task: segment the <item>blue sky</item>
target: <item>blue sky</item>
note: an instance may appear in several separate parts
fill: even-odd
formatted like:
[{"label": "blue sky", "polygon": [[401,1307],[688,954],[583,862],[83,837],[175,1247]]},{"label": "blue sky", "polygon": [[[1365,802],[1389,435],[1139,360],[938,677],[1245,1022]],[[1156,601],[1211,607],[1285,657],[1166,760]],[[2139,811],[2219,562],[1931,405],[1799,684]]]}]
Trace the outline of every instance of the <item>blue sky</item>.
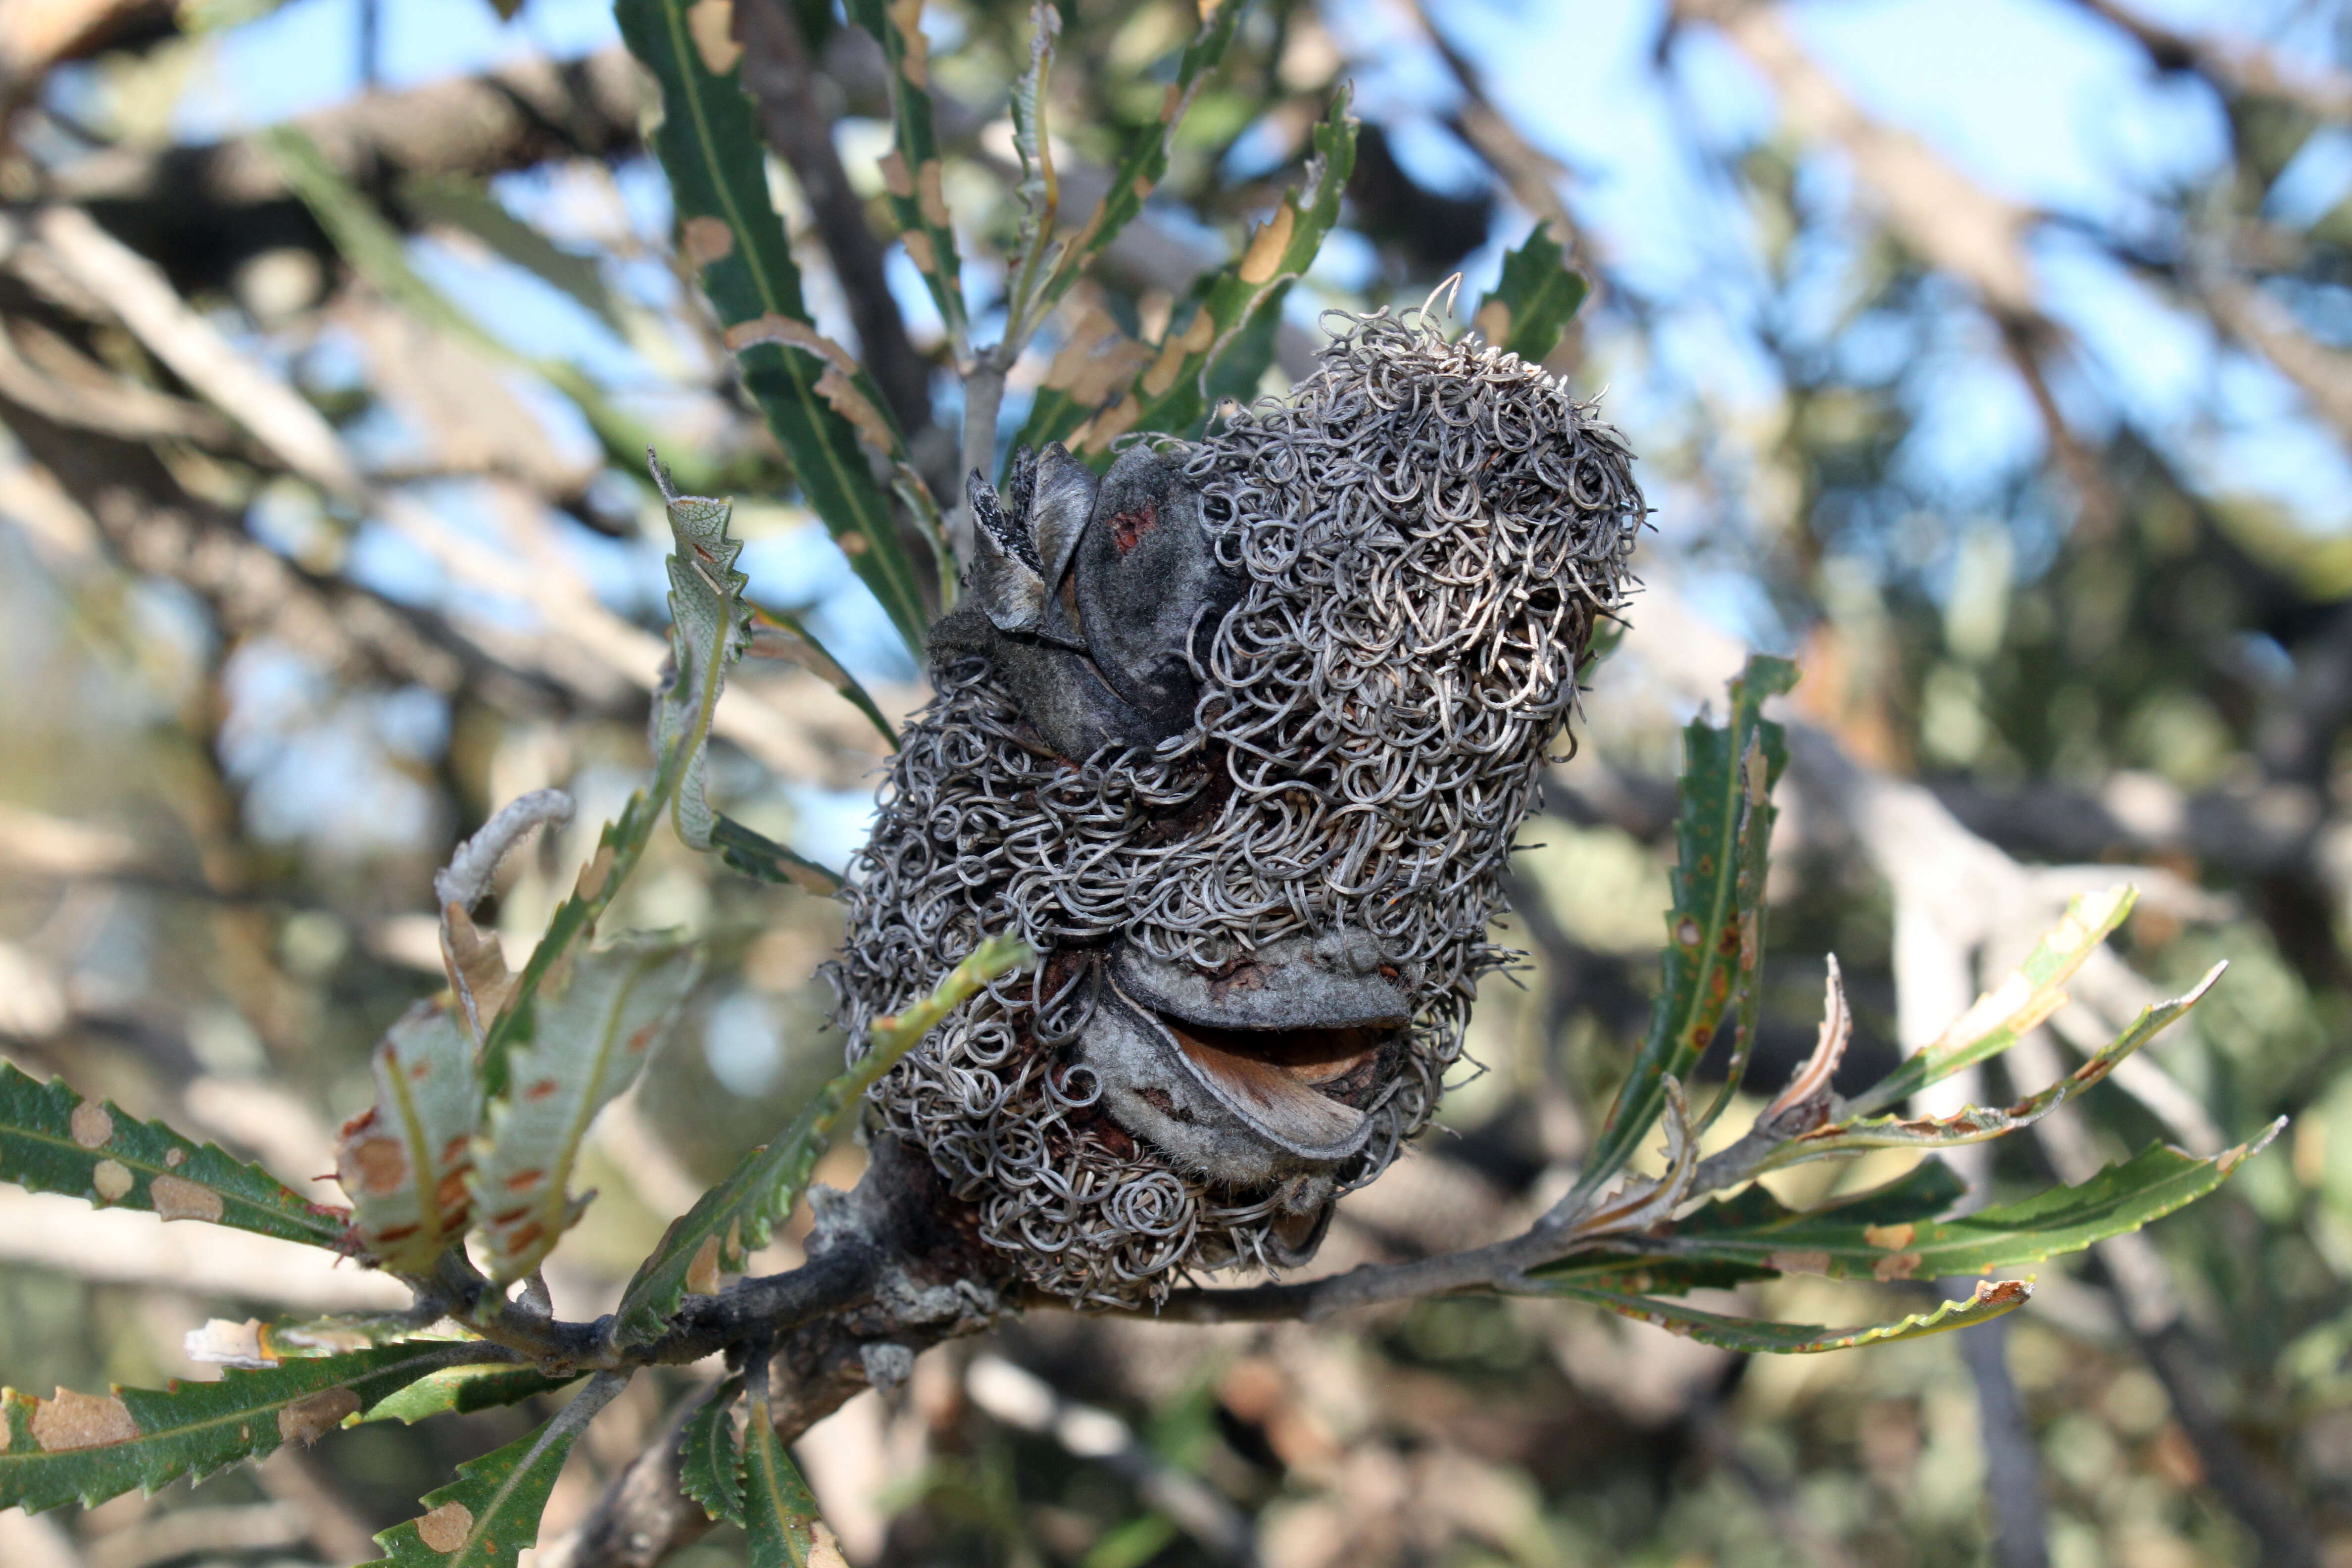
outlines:
[{"label": "blue sky", "polygon": [[[1711,161],[1772,136],[1778,115],[1769,91],[1725,42],[1701,30],[1685,36],[1658,69],[1656,0],[1457,0],[1434,9],[1516,123],[1575,173],[1568,199],[1610,268],[1655,310],[1647,331],[1596,329],[1593,354],[1611,384],[1610,412],[1655,449],[1695,437],[1734,442],[1777,402],[1778,384],[1754,337],[1766,293],[1752,215]],[[1793,9],[1801,37],[1873,114],[1913,130],[1990,189],[2032,207],[2126,232],[2147,224],[2150,193],[2204,175],[2224,153],[2221,106],[2196,84],[2155,79],[2129,42],[2064,0],[1817,0]],[[2070,394],[2089,420],[2130,419],[2165,442],[2217,488],[2269,493],[2315,531],[2352,527],[2352,465],[2277,374],[2235,353],[2081,241],[2047,228],[2032,251],[2045,300],[2084,351]],[[216,37],[172,121],[182,139],[207,141],[330,104],[357,88],[357,0],[299,0]],[[2036,459],[2042,432],[2017,386],[1960,310],[1917,398],[1906,472],[1963,512],[1992,479]],[[385,0],[379,64],[389,85],[410,85],[533,53],[574,57],[618,40],[604,0],[532,0],[512,25],[500,25],[484,0]],[[1432,184],[1459,184],[1473,166],[1438,123],[1455,105],[1453,81],[1388,0],[1334,0],[1326,12],[1354,58],[1359,110],[1394,125],[1400,156]],[[635,352],[569,299],[510,268],[422,241],[418,267],[529,353],[572,358],[611,386],[651,386],[659,379]],[[812,527],[768,536],[747,556],[757,587],[776,602],[818,604],[817,625],[865,674],[904,674],[885,622],[823,534]],[[2143,0],[2146,11],[2188,29],[2278,38],[2315,55],[2326,44],[2285,5]],[[2277,222],[2309,222],[2352,190],[2352,134],[2319,138],[2272,195]],[[1849,238],[1830,224],[1808,241],[1796,321],[1841,332]],[[659,589],[653,552],[604,551],[587,564],[601,594],[629,610]],[[422,595],[436,585],[414,552],[372,536],[360,559],[388,591]],[[841,804],[804,799],[805,848],[837,863],[857,828]],[[520,176],[498,186],[508,204],[563,237],[571,193]],[[667,209],[657,174],[644,164],[623,174],[629,216],[642,233],[664,232]],[[1745,636],[1777,640],[1752,597],[1724,582],[1698,595]],[[1801,171],[1807,197],[1833,211],[1850,197],[1834,158]],[[1501,231],[1466,264],[1468,304],[1519,234]],[[1369,256],[1339,246],[1316,277],[1343,287],[1369,275]],[[1670,550],[1700,522],[1674,513],[1675,488],[1663,486],[1661,530]],[[650,302],[675,285],[650,264],[620,280]],[[896,276],[918,329],[931,314],[905,268]],[[1874,351],[1866,324],[1840,346],[1857,363]],[[1319,302],[1303,289],[1295,305],[1308,322]]]}]

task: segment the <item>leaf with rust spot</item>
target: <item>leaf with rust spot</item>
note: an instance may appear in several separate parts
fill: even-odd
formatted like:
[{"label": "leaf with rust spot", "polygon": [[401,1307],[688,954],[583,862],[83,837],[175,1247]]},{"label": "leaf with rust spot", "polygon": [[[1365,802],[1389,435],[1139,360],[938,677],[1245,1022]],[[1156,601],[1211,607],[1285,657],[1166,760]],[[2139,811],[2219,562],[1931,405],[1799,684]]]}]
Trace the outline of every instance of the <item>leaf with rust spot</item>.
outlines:
[{"label": "leaf with rust spot", "polygon": [[465,1180],[484,1104],[473,1039],[446,1009],[421,1002],[400,1019],[370,1056],[376,1099],[368,1110],[344,1124],[337,1148],[337,1177],[354,1205],[353,1234],[362,1249],[383,1267],[412,1276],[430,1273],[439,1257],[463,1236],[470,1209]]},{"label": "leaf with rust spot", "polygon": [[109,1396],[60,1391],[48,1401],[10,1390],[0,1391],[0,1508],[17,1506],[35,1511],[76,1501],[90,1505],[134,1489],[151,1492],[183,1476],[199,1480],[241,1460],[265,1456],[288,1440],[310,1441],[357,1410],[463,1358],[481,1355],[480,1346],[436,1342],[401,1343],[337,1355],[289,1360],[257,1370],[229,1369],[218,1382],[174,1383],[161,1391],[116,1387]]},{"label": "leaf with rust spot", "polygon": [[530,1274],[579,1215],[567,1189],[596,1113],[628,1087],[671,1024],[700,973],[696,952],[676,942],[639,938],[578,954],[563,989],[537,1002],[532,1037],[509,1054],[509,1092],[491,1104],[468,1181],[492,1278],[503,1285]]},{"label": "leaf with rust spot", "polygon": [[338,1247],[346,1229],[343,1212],[306,1200],[256,1165],[239,1162],[212,1144],[196,1144],[158,1121],[141,1121],[102,1102],[83,1100],[60,1079],[44,1084],[0,1062],[0,1179],[38,1192],[60,1194],[90,1202],[161,1212],[168,1218],[192,1218],[330,1248]]},{"label": "leaf with rust spot", "polygon": [[425,1512],[375,1537],[384,1554],[377,1563],[398,1568],[514,1568],[522,1551],[535,1544],[548,1497],[579,1430],[579,1425],[559,1421],[543,1426],[513,1443],[458,1467],[457,1481],[425,1495]]}]

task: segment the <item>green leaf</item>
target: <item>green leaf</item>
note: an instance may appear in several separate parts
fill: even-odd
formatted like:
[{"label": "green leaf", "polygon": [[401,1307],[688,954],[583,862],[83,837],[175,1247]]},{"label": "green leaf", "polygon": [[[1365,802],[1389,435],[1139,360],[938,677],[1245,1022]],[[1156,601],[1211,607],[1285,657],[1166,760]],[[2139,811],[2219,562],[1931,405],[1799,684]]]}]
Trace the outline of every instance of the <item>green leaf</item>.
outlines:
[{"label": "green leaf", "polygon": [[894,152],[882,163],[887,199],[908,255],[929,289],[952,342],[964,343],[969,337],[969,321],[961,283],[961,259],[951,216],[943,198],[941,153],[934,131],[929,89],[929,46],[919,25],[922,0],[846,0],[848,17],[880,42],[888,66],[888,92],[895,133]]},{"label": "green leaf", "polygon": [[[1130,430],[1195,435],[1208,423],[1212,374],[1237,344],[1253,341],[1252,329],[1268,332],[1289,285],[1310,266],[1339,214],[1341,198],[1354,163],[1357,122],[1348,112],[1349,95],[1343,88],[1313,133],[1314,151],[1300,189],[1289,192],[1233,263],[1197,282],[1181,324],[1173,320],[1133,391],[1068,435],[1072,451],[1092,464],[1108,467],[1112,439]],[[1024,439],[1051,439],[1066,432],[1024,433]]]},{"label": "green leaf", "polygon": [[667,941],[635,939],[578,954],[566,984],[539,1000],[532,1037],[510,1053],[508,1091],[489,1106],[487,1132],[478,1144],[470,1183],[491,1279],[502,1286],[530,1275],[583,1211],[589,1199],[569,1196],[570,1179],[595,1115],[633,1082],[651,1051],[668,1029],[699,974],[699,956],[693,949]]},{"label": "green leaf", "polygon": [[2030,1281],[1979,1281],[1972,1298],[1945,1302],[1930,1312],[1908,1315],[1897,1321],[1852,1328],[1839,1328],[1747,1319],[1709,1312],[1676,1302],[1564,1282],[1549,1283],[1521,1292],[1583,1301],[1712,1345],[1742,1352],[1811,1353],[1916,1338],[1985,1322],[2024,1305],[2032,1293]]},{"label": "green leaf", "polygon": [[353,1232],[365,1254],[383,1268],[406,1275],[430,1275],[438,1258],[464,1236],[470,1206],[467,1183],[483,1110],[483,1095],[473,1039],[448,1010],[421,1002],[394,1025],[370,1057],[375,1098],[369,1110],[345,1125],[336,1150],[337,1177],[354,1204]]},{"label": "green leaf", "polygon": [[749,1539],[748,1568],[841,1568],[844,1559],[829,1530],[822,1522],[815,1501],[784,1443],[777,1436],[770,1406],[764,1362],[752,1376],[745,1442],[744,1521]]},{"label": "green leaf", "polygon": [[654,695],[652,750],[658,758],[683,758],[670,799],[673,825],[680,838],[694,848],[710,849],[712,820],[704,788],[705,760],[712,721],[729,670],[751,644],[751,615],[741,595],[750,579],[733,566],[743,546],[728,533],[732,504],[723,500],[677,494],[657,459],[652,461],[653,473],[664,499],[675,546],[666,563],[669,583],[671,669]]},{"label": "green leaf", "polygon": [[722,863],[738,871],[772,884],[792,886],[822,897],[838,896],[845,885],[840,875],[721,814],[716,817],[712,842],[720,853]]},{"label": "green leaf", "polygon": [[547,1498],[580,1431],[625,1381],[620,1375],[602,1374],[552,1421],[515,1442],[457,1468],[458,1480],[424,1496],[429,1511],[375,1536],[385,1555],[376,1562],[402,1568],[514,1568],[521,1551],[535,1544]]},{"label": "green leaf", "polygon": [[1986,1141],[2028,1127],[2067,1100],[2101,1082],[2121,1062],[2201,1000],[2227,967],[2217,963],[2189,994],[2146,1007],[2130,1026],[2061,1080],[2005,1108],[1967,1107],[1946,1116],[1906,1118],[1896,1112],[1873,1118],[1850,1114],[1790,1140],[1772,1152],[1760,1169],[1771,1169],[1873,1148],[1890,1147],[1943,1147]]},{"label": "green leaf", "polygon": [[257,1370],[228,1370],[218,1382],[172,1384],[163,1391],[115,1387],[110,1395],[83,1395],[61,1389],[48,1401],[12,1389],[0,1391],[0,1508],[21,1507],[32,1512],[74,1501],[91,1505],[138,1488],[151,1493],[184,1475],[198,1480],[242,1459],[265,1456],[290,1439],[308,1443],[394,1391],[457,1362],[479,1359],[486,1352],[479,1344],[411,1342],[332,1356],[292,1360]]},{"label": "green leaf", "polygon": [[1539,223],[1521,247],[1506,255],[1499,282],[1480,305],[1473,326],[1487,342],[1532,363],[1540,363],[1558,344],[1565,328],[1587,296],[1589,286],[1584,277],[1567,266],[1565,249],[1545,225]]},{"label": "green leaf", "polygon": [[1843,1108],[1850,1115],[1866,1115],[1894,1105],[1928,1085],[2004,1051],[2056,1011],[2066,1000],[2063,985],[2128,914],[2137,896],[2136,889],[2126,885],[2074,898],[2058,924],[2042,937],[2027,958],[1999,987],[1983,994],[1935,1040],[1906,1059],[1895,1071]]},{"label": "green leaf", "polygon": [[[1795,685],[1797,668],[1786,660],[1759,655],[1731,685],[1729,725],[1718,729],[1701,716],[1686,728],[1675,830],[1678,856],[1662,963],[1662,983],[1645,1039],[1576,1186],[1579,1193],[1595,1193],[1622,1167],[1664,1109],[1667,1080],[1688,1080],[1729,1006],[1738,1001],[1741,1048],[1753,1037],[1757,972],[1761,963],[1763,859],[1774,815],[1769,795],[1787,760],[1781,728],[1760,718],[1762,702]],[[1720,1112],[1720,1098],[1706,1120]]]},{"label": "green leaf", "polygon": [[620,304],[607,286],[596,258],[562,248],[537,228],[515,216],[489,190],[477,181],[451,175],[410,176],[399,185],[399,202],[416,216],[467,232],[505,260],[530,272],[573,300],[626,342],[631,332]]},{"label": "green leaf", "polygon": [[[827,394],[887,428],[887,405],[861,370],[846,377],[823,350],[811,324],[784,230],[768,197],[763,147],[734,61],[725,57],[723,35],[707,53],[699,42],[688,0],[619,0],[614,12],[628,47],[659,82],[666,115],[652,142],[669,180],[687,259],[694,265],[742,368],[745,385],[792,461],[807,499],[919,659],[930,616],[885,494],[868,470],[857,427]],[[725,12],[713,5],[702,15],[722,19]]]},{"label": "green leaf", "polygon": [[[1851,1231],[1928,1220],[1947,1210],[1968,1192],[1968,1184],[1943,1161],[1930,1157],[1894,1182],[1807,1211],[1790,1210],[1761,1184],[1751,1184],[1730,1196],[1710,1201],[1669,1227],[1676,1247],[1694,1246],[1719,1234],[1762,1235],[1798,1220],[1842,1225]],[[1532,1277],[1580,1279],[1607,1289],[1620,1289],[1641,1294],[1678,1294],[1695,1288],[1727,1288],[1748,1280],[1777,1278],[1780,1269],[1747,1258],[1700,1257],[1686,1250],[1671,1253],[1645,1252],[1631,1258],[1598,1252],[1582,1252],[1529,1270]]]},{"label": "green leaf", "polygon": [[511,1405],[540,1394],[556,1392],[579,1381],[579,1374],[551,1374],[529,1366],[476,1365],[449,1367],[437,1371],[378,1401],[363,1412],[362,1421],[397,1420],[408,1425],[443,1414],[464,1414]]},{"label": "green leaf", "polygon": [[[1686,1230],[1709,1211],[1704,1208],[1668,1236],[1652,1239],[1665,1268],[1696,1261],[1737,1264],[1790,1273],[1881,1280],[1942,1278],[2013,1268],[2078,1249],[2149,1224],[2213,1190],[2249,1156],[2263,1150],[2284,1124],[2283,1119],[2257,1139],[2205,1160],[2158,1143],[2129,1161],[2109,1166],[2079,1186],[2053,1188],[2028,1199],[1946,1219],[1864,1220],[1864,1215],[1833,1208],[1798,1213],[1743,1193],[1743,1207]],[[1566,1263],[1533,1272],[1573,1271]]]},{"label": "green leaf", "polygon": [[686,1421],[681,1436],[680,1489],[702,1507],[710,1520],[745,1525],[745,1451],[734,1417],[743,1392],[743,1379],[737,1377],[725,1380]]},{"label": "green leaf", "polygon": [[751,605],[751,643],[747,656],[757,658],[783,660],[798,665],[828,683],[866,716],[894,752],[900,745],[898,734],[858,680],[844,668],[793,614]]},{"label": "green leaf", "polygon": [[748,1254],[764,1246],[805,1188],[819,1156],[854,1116],[866,1092],[952,1009],[988,982],[1034,961],[1033,950],[1007,934],[986,940],[946,977],[930,996],[898,1016],[877,1020],[864,1057],[820,1089],[782,1136],[752,1153],[677,1221],[631,1280],[617,1313],[614,1331],[624,1344],[659,1338],[688,1292],[709,1293],[720,1272],[740,1271]]},{"label": "green leaf", "polygon": [[[481,1057],[484,1083],[493,1097],[506,1090],[509,1053],[533,1028],[539,990],[554,966],[594,924],[635,868],[666,806],[692,783],[692,799],[678,807],[677,830],[687,842],[709,813],[701,787],[704,753],[728,664],[740,656],[748,638],[740,594],[745,579],[731,568],[741,545],[727,534],[728,503],[698,497],[676,497],[667,469],[652,463],[673,530],[674,550],[667,563],[671,584],[673,673],[655,697],[654,721],[657,773],[651,789],[635,792],[600,836],[598,849],[580,873],[572,895],[557,908],[530,959],[515,978],[503,1010],[487,1027]],[[701,826],[706,848],[712,827]]]},{"label": "green leaf", "polygon": [[110,1102],[87,1101],[58,1079],[45,1085],[0,1061],[0,1178],[33,1191],[75,1196],[93,1205],[152,1211],[168,1219],[196,1219],[331,1249],[341,1246],[350,1215],[302,1198],[257,1165],[238,1162],[214,1144],[197,1144],[157,1121],[137,1122]]},{"label": "green leaf", "polygon": [[[1064,245],[1031,315],[1038,320],[1059,300],[1094,258],[1101,255],[1141,210],[1169,165],[1172,140],[1204,77],[1220,63],[1248,6],[1244,0],[1229,0],[1210,11],[1179,57],[1173,77],[1168,84],[1157,121],[1133,132],[1121,154],[1105,193],[1087,220]],[[1066,432],[1057,431],[1034,439],[1038,446]]]},{"label": "green leaf", "polygon": [[597,850],[579,872],[573,893],[558,906],[529,960],[515,978],[506,1005],[487,1029],[481,1058],[483,1086],[494,1097],[506,1091],[509,1053],[519,1041],[530,1039],[536,1016],[538,992],[555,965],[584,933],[590,932],[640,859],[685,765],[685,753],[681,750],[663,757],[652,789],[634,792],[618,816],[601,830]]}]

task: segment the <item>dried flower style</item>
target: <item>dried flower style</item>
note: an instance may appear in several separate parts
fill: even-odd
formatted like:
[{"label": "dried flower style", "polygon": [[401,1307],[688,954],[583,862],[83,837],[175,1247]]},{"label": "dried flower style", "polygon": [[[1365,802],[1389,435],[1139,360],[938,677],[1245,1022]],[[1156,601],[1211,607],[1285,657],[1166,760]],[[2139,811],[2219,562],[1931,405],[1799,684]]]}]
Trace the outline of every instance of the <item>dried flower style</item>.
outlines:
[{"label": "dried flower style", "polygon": [[1643,506],[1623,439],[1536,367],[1407,314],[1357,319],[1288,401],[1263,403],[1200,444],[1128,451],[1100,482],[1057,447],[1018,462],[1004,498],[973,479],[979,550],[963,603],[934,634],[937,696],[906,735],[872,839],[854,867],[839,1017],[856,1057],[874,1022],[925,993],[984,932],[1012,931],[1051,956],[1036,970],[979,994],[876,1089],[884,1125],[919,1145],[1037,1286],[1087,1305],[1159,1300],[1181,1270],[1297,1266],[1314,1252],[1337,1194],[1373,1179],[1429,1119],[1461,1047],[1476,980],[1507,956],[1486,939],[1506,855],[1575,702],[1575,673],[1599,618],[1619,609]]}]

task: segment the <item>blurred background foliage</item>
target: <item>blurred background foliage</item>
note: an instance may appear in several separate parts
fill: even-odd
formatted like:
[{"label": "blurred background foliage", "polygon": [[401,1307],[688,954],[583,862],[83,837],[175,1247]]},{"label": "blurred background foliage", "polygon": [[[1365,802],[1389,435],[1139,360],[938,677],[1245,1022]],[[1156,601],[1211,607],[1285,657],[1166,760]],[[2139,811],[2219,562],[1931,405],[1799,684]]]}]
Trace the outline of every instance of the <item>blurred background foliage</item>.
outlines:
[{"label": "blurred background foliage", "polygon": [[[1225,259],[1299,172],[1312,125],[1344,80],[1365,124],[1341,226],[1285,305],[1268,394],[1309,366],[1322,308],[1413,304],[1458,269],[1463,321],[1534,225],[1550,225],[1595,290],[1553,363],[1632,436],[1656,513],[1630,634],[1593,671],[1581,745],[1524,837],[1511,934],[1531,959],[1481,1004],[1471,1077],[1418,1153],[1347,1205],[1319,1269],[1484,1240],[1563,1191],[1647,1011],[1681,723],[1755,645],[1802,660],[1758,1087],[1770,1093],[1810,1041],[1825,952],[1838,952],[1858,1006],[1857,1078],[1934,1033],[2075,889],[2132,875],[2150,889],[2124,948],[2032,1047],[2045,1062],[2226,956],[2227,982],[2134,1073],[1969,1171],[1984,1193],[2035,1188],[2160,1135],[2209,1152],[2289,1113],[2287,1138],[2145,1244],[2046,1265],[2033,1307],[1997,1331],[1759,1363],[1553,1302],[1437,1300],[1312,1326],[1206,1330],[1053,1315],[927,1356],[905,1389],[856,1400],[800,1446],[824,1509],[856,1563],[1908,1565],[2352,1563],[2352,14],[2332,0],[1259,1],[1181,130],[1170,179],[1013,373],[999,425],[1009,437],[1043,385],[1115,396],[1197,273]],[[642,470],[650,439],[692,489],[733,493],[755,599],[797,612],[895,713],[922,696],[886,616],[804,507],[673,250],[667,192],[640,134],[652,100],[596,0],[18,0],[0,23],[0,1052],[306,1177],[331,1169],[331,1128],[366,1101],[365,1047],[438,973],[428,874],[497,802],[550,784],[580,797],[579,826],[510,866],[498,923],[526,943],[646,761],[667,533]],[[835,905],[726,876],[662,839],[615,921],[712,932],[716,959],[676,1046],[597,1134],[598,1204],[551,1285],[565,1316],[593,1316],[668,1218],[782,1121],[838,1058],[815,968],[839,934]],[[869,365],[938,494],[955,494],[960,395],[934,310],[885,216],[883,64],[826,0],[734,0],[733,21],[814,313]],[[364,1274],[12,1189],[0,1194],[0,1382],[84,1387],[191,1373],[181,1337],[201,1321],[397,1300]],[[352,1563],[449,1468],[526,1429],[510,1410],[342,1435],[206,1489],[0,1526],[6,1568]],[[735,816],[835,867],[860,837],[878,756],[867,722],[811,674],[740,676],[712,783]],[[921,14],[980,336],[1017,214],[1006,87],[1027,54],[1022,5],[938,0]],[[1159,110],[1189,5],[1070,3],[1051,99],[1063,178],[1080,184]],[[583,1443],[548,1516],[560,1530],[653,1433],[663,1394],[643,1378]],[[1774,1316],[1844,1321],[1853,1298],[1797,1279],[1764,1291]],[[323,447],[275,416],[287,387],[332,421]],[[722,1534],[679,1561],[739,1561]]]}]

